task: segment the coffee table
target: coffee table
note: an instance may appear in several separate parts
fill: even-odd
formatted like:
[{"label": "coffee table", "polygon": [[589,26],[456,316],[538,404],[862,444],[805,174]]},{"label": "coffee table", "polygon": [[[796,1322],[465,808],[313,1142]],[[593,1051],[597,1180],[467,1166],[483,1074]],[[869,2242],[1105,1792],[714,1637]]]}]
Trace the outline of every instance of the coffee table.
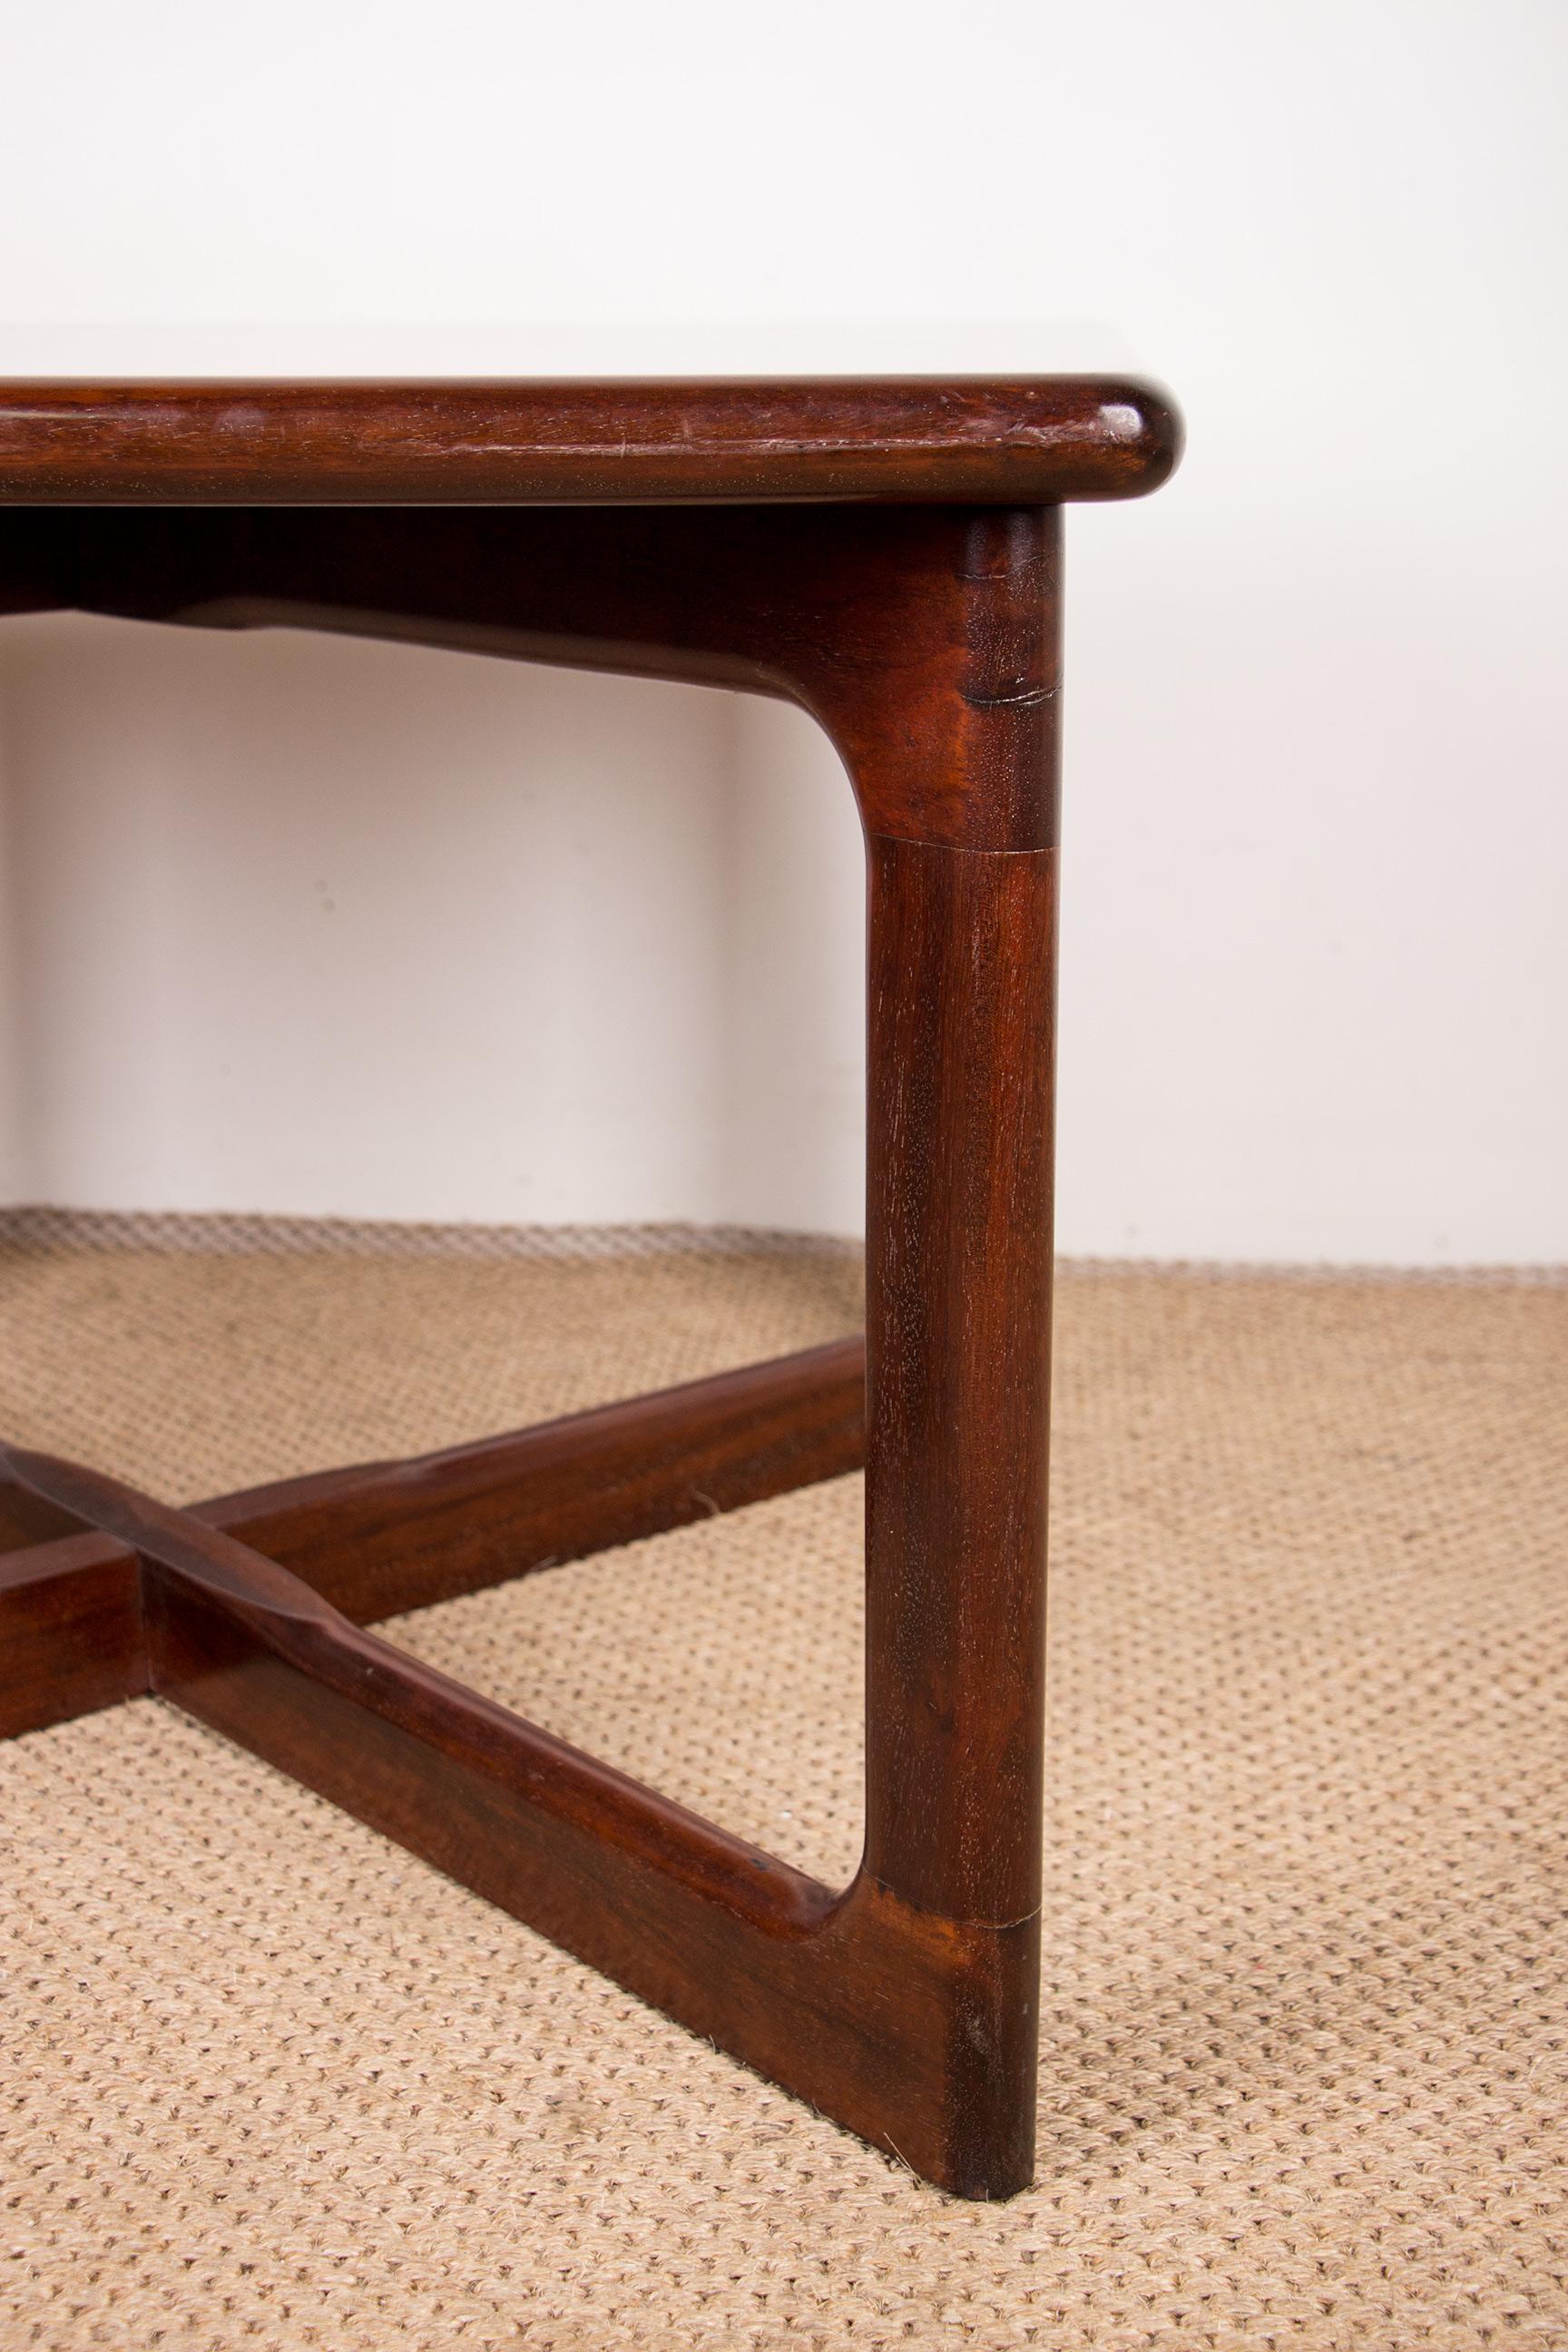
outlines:
[{"label": "coffee table", "polygon": [[[26,383],[0,385],[0,614],[68,608],[219,628],[285,624],[724,687],[793,700],[822,725],[841,754],[864,824],[869,886],[867,1337],[416,1460],[353,1466],[174,1510],[88,1467],[0,1447],[0,1735],[15,1735],[151,1690],[284,1769],[952,2192],[1004,2198],[1031,2179],[1037,2034],[1054,1034],[1060,505],[1152,490],[1175,463],[1180,428],[1168,400],[1136,382],[1056,377],[744,382]],[[866,1848],[848,1888],[823,1886],[364,1631],[376,1621],[865,1465],[868,1499]]]}]

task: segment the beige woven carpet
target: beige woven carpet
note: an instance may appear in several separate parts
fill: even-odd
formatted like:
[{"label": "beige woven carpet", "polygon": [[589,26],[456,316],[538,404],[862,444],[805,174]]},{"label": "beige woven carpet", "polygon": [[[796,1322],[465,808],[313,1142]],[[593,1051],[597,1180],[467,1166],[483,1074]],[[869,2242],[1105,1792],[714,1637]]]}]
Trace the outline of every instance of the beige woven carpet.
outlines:
[{"label": "beige woven carpet", "polygon": [[[1061,1288],[1039,2186],[1005,2207],[952,2203],[296,1787],[151,1701],[54,1729],[0,1751],[5,1841],[0,2125],[0,2347],[1560,2347],[1568,2342],[1568,1950],[1565,1947],[1568,1289],[1541,1283],[1210,1277],[1110,1270],[1068,1274]],[[360,1454],[445,1442],[837,1334],[856,1320],[855,1266],[840,1251],[661,1248],[574,1258],[69,1248],[56,1238],[0,1261],[0,1425],[184,1496]],[[851,1868],[857,1842],[857,1482],[845,1481],[400,1622],[395,1638],[794,1859],[832,1875]]]}]

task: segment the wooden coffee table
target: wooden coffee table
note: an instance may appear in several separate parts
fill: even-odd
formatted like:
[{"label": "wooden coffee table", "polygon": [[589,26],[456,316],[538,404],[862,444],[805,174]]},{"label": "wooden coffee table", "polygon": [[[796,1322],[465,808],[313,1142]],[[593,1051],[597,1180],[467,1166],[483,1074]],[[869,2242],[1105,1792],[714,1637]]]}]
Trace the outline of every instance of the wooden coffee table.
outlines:
[{"label": "wooden coffee table", "polygon": [[[931,2179],[964,2197],[1005,2197],[1031,2179],[1037,2060],[1049,1304],[1060,504],[1149,491],[1173,466],[1180,430],[1169,404],[1143,384],[1068,378],[765,383],[21,383],[0,387],[0,614],[66,608],[221,627],[279,623],[757,691],[804,706],[838,747],[865,824],[869,882],[868,1337],[421,1459],[334,1471],[175,1511],[85,1466],[0,1448],[0,1733],[16,1734],[152,1690],[281,1768]],[[847,1890],[823,1886],[361,1630],[376,1620],[852,1469],[867,1467],[868,1745],[865,1858]]]}]

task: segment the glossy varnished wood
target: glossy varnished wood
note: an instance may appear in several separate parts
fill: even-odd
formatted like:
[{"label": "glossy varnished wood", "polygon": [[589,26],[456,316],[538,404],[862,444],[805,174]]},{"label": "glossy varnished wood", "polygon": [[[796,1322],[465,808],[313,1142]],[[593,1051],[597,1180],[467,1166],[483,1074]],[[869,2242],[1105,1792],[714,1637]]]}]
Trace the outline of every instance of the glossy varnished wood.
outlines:
[{"label": "glossy varnished wood", "polygon": [[[859,1468],[864,1457],[864,1347],[852,1339],[417,1459],[361,1465],[268,1485],[194,1506],[190,1516],[289,1568],[350,1620],[363,1625]],[[133,1555],[25,1485],[0,1485],[0,1738],[45,1727],[145,1690],[148,1680]]]},{"label": "glossy varnished wood", "polygon": [[135,1556],[94,1532],[79,1532],[0,1557],[0,1738],[9,1738],[101,1709],[148,1690],[148,1668]]},{"label": "glossy varnished wood", "polygon": [[809,712],[839,747],[871,832],[984,848],[1041,848],[1056,839],[1054,733],[1039,724],[1058,693],[1058,511],[1049,509],[887,507],[847,509],[426,511],[405,513],[147,510],[0,514],[0,594],[9,560],[13,598],[135,617],[235,628],[285,625],[739,688],[792,700]]},{"label": "glossy varnished wood", "polygon": [[1026,2170],[1033,2129],[1014,2095],[1032,2048],[1037,1943],[1024,1929],[1002,1936],[910,1906],[862,1872],[837,1894],[353,1626],[301,1580],[234,1539],[76,1464],[0,1447],[0,1473],[112,1533],[142,1560],[150,1687],[498,1903],[721,2046],[783,2080],[823,2110],[961,2194],[984,2195]]},{"label": "glossy varnished wood", "polygon": [[1039,1897],[1051,1236],[1055,852],[981,853],[871,837],[870,869],[868,1197],[879,1205],[868,1229],[868,1868],[910,1900],[958,1918],[1012,1923],[1037,1912]]},{"label": "glossy varnished wood", "polygon": [[1180,426],[1169,402],[1149,384],[1104,377],[735,380],[731,381],[321,382],[25,382],[0,384],[0,499],[96,504],[629,504],[661,501],[875,500],[1024,504],[1137,495],[1162,481],[1177,457]]},{"label": "glossy varnished wood", "polygon": [[[413,1465],[365,1466],[174,1513],[75,1466],[15,1458],[1,1499],[0,1628],[0,1727],[19,1727],[151,1686],[324,1792],[951,2189],[1006,2196],[1030,2178],[1034,2125],[1041,1819],[1061,500],[1152,489],[1175,461],[1175,417],[1147,387],[1065,378],[1002,383],[0,387],[0,613],[72,608],[199,626],[321,628],[773,694],[807,709],[838,747],[867,833],[869,909],[868,1298],[864,1414],[858,1350],[831,1349]],[[864,1446],[868,1475],[867,1849],[850,1889],[824,1889],[402,1655],[354,1623],[851,1467]]]},{"label": "glossy varnished wood", "polygon": [[266,1493],[237,1496],[202,1515],[289,1567],[356,1622],[370,1622],[858,1469],[864,1458],[864,1347],[853,1339],[405,1464],[314,1482],[314,1491],[269,1502]]}]

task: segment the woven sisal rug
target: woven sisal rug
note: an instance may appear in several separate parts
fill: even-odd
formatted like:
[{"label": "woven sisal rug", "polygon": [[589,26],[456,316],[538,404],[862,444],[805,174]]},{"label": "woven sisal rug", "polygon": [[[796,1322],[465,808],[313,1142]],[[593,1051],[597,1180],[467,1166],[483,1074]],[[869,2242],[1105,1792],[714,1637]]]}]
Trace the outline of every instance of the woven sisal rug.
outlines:
[{"label": "woven sisal rug", "polygon": [[[1039,2185],[1005,2207],[951,2203],[380,1839],[156,1703],[144,1700],[0,1748],[0,2346],[12,2352],[486,2347],[754,2352],[823,2347],[1467,2352],[1568,2344],[1568,1287],[1547,1281],[1259,1276],[1068,1268],[1060,1290]],[[447,1443],[833,1336],[857,1322],[857,1264],[844,1249],[658,1236],[559,1246],[293,1229],[12,1221],[0,1254],[0,1426],[183,1498],[347,1459]],[[847,1874],[858,1839],[858,1482],[846,1480],[397,1622],[393,1638],[796,1862]]]}]

